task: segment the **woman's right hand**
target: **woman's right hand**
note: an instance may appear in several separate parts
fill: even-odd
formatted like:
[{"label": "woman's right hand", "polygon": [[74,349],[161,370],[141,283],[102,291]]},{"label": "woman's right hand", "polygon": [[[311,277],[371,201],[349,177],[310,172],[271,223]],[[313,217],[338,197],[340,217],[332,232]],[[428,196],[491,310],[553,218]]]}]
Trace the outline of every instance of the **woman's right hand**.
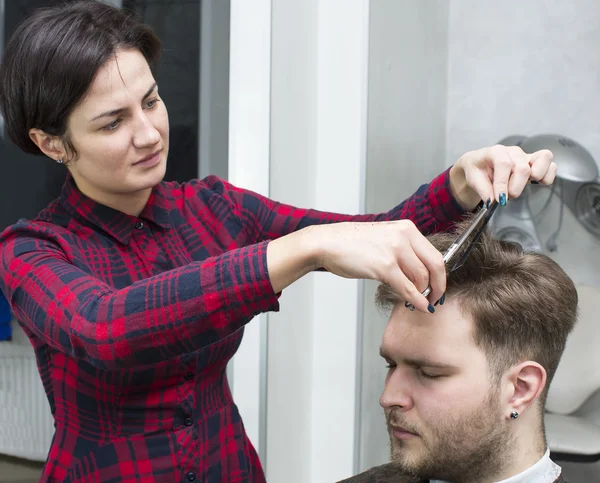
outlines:
[{"label": "woman's right hand", "polygon": [[[446,274],[442,256],[409,220],[383,222],[347,222],[312,226],[270,242],[267,252],[268,269],[274,290],[278,292],[308,272],[320,268],[345,278],[377,280],[388,284],[405,300],[421,311],[427,312],[431,301],[436,301],[444,294],[446,283]],[[420,294],[429,284],[432,289],[429,300]]]}]

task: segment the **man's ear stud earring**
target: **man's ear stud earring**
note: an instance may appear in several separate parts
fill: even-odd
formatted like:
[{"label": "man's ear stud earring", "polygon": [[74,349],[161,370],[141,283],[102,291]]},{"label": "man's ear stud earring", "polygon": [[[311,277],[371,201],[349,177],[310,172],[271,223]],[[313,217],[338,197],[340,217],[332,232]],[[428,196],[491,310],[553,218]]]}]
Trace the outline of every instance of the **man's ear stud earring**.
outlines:
[{"label": "man's ear stud earring", "polygon": [[519,417],[519,413],[515,410],[514,409],[511,413],[510,417],[514,420],[518,418]]}]

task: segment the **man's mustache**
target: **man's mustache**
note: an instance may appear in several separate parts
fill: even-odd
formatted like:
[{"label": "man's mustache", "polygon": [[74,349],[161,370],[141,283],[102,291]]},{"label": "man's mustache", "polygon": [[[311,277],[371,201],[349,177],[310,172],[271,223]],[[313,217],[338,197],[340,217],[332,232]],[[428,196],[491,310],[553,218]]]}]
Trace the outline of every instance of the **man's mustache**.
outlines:
[{"label": "man's mustache", "polygon": [[419,430],[407,422],[401,415],[400,411],[392,409],[386,416],[386,420],[388,429],[391,433],[392,426],[401,428],[406,431],[416,434],[419,434]]}]

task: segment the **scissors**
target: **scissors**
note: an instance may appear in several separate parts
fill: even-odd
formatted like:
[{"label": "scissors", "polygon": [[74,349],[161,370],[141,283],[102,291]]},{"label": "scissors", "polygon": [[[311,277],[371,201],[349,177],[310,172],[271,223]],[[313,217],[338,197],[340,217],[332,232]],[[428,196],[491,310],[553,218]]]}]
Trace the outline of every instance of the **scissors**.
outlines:
[{"label": "scissors", "polygon": [[[471,240],[470,244],[462,256],[455,261],[450,270],[451,273],[462,266],[494,213],[499,203],[495,201],[489,204],[484,203],[469,226],[452,244],[443,254],[443,260],[446,267],[452,262],[463,246],[468,241],[470,236],[479,226],[478,230]],[[431,293],[431,286],[429,285],[421,294],[426,297]],[[413,305],[406,301],[405,306],[412,311],[416,308]]]}]

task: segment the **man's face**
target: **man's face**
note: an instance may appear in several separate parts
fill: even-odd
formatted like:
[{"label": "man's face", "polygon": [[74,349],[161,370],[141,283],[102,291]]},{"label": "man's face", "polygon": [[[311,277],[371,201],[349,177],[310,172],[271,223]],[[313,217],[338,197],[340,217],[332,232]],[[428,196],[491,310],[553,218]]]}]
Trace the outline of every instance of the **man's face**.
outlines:
[{"label": "man's face", "polygon": [[390,367],[380,402],[385,411],[389,431],[392,461],[404,472],[427,478],[477,480],[478,474],[499,469],[494,467],[502,464],[503,449],[510,443],[510,437],[500,406],[499,388],[491,379],[487,359],[483,351],[475,345],[473,337],[473,323],[470,317],[462,313],[456,300],[450,300],[433,315],[407,310],[403,304],[397,304],[391,316],[383,337],[381,353]]}]

